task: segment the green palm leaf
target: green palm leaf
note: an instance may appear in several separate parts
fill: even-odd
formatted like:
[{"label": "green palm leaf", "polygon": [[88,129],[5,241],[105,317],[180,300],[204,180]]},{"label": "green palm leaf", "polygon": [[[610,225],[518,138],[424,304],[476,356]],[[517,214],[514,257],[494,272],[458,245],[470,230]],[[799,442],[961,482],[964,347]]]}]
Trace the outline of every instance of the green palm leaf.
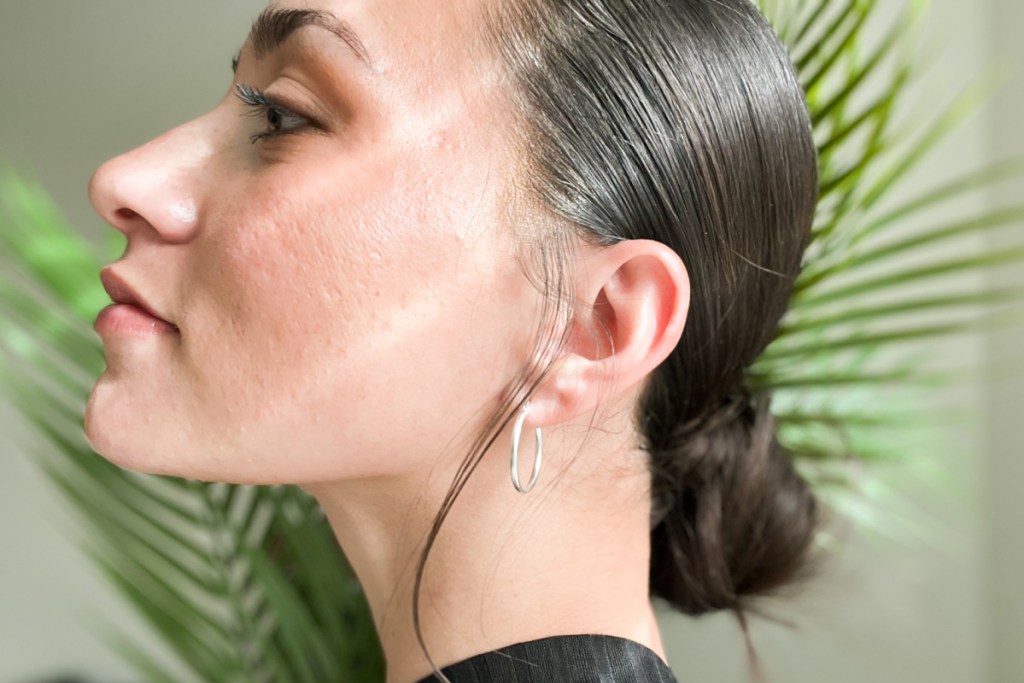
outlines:
[{"label": "green palm leaf", "polygon": [[[0,344],[0,383],[20,411],[38,431],[43,445],[32,445],[44,470],[89,529],[87,552],[162,639],[178,664],[173,671],[110,624],[110,643],[149,681],[383,681],[383,659],[364,597],[317,504],[298,488],[233,486],[135,474],[118,468],[94,454],[81,433],[81,409],[93,380],[103,369],[103,351],[89,324],[107,300],[96,273],[124,247],[118,234],[105,254],[75,235],[39,186],[9,175],[0,179],[0,274]],[[998,251],[976,247],[977,235],[1017,228],[1024,218],[1024,204],[930,221],[928,213],[971,193],[1024,175],[1024,163],[1013,159],[959,175],[891,207],[884,201],[899,194],[910,173],[983,102],[992,85],[983,82],[963,95],[920,131],[896,124],[906,85],[920,71],[916,33],[925,3],[915,3],[893,21],[883,18],[877,0],[763,0],[760,5],[790,49],[807,93],[821,165],[821,193],[812,242],[789,310],[775,339],[749,373],[752,388],[772,393],[781,438],[818,492],[841,503],[868,464],[900,457],[884,435],[922,418],[905,409],[907,392],[952,381],[958,375],[885,351],[1012,320],[1006,311],[1020,301],[1021,290],[964,291],[957,277],[1024,261],[1024,244]],[[840,508],[871,519],[848,500]],[[881,398],[891,391],[896,396],[890,406]]]}]

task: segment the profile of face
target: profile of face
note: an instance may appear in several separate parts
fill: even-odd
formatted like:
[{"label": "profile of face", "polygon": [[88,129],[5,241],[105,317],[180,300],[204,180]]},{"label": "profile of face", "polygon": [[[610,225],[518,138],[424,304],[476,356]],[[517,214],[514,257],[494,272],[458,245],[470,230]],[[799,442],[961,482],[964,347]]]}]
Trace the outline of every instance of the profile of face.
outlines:
[{"label": "profile of face", "polygon": [[480,3],[463,0],[285,0],[272,3],[239,55],[234,82],[212,110],[101,166],[92,179],[89,196],[100,216],[127,236],[126,254],[110,268],[177,331],[139,336],[102,335],[108,366],[90,394],[85,415],[85,433],[95,449],[113,462],[137,471],[243,483],[300,483],[387,475],[430,467],[437,452],[475,433],[484,410],[527,360],[540,297],[513,256],[516,236],[505,209],[514,178],[501,66],[480,39]]}]

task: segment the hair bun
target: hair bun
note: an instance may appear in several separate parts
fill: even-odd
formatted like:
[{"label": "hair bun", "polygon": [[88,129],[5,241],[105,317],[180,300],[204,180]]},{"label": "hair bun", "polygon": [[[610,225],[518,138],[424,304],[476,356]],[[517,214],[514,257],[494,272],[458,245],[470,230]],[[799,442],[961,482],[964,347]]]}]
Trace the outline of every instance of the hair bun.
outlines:
[{"label": "hair bun", "polygon": [[810,574],[810,550],[818,523],[818,506],[809,486],[795,470],[790,456],[777,441],[768,397],[755,403],[746,391],[730,395],[718,409],[678,427],[670,448],[652,452],[652,494],[651,591],[691,615],[722,609],[742,609],[744,597],[767,594]]}]

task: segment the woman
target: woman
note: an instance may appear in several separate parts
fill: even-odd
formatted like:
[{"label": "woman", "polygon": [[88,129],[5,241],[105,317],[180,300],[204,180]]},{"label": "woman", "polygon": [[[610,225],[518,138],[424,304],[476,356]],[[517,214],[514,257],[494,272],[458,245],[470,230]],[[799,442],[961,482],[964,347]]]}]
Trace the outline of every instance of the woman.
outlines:
[{"label": "woman", "polygon": [[96,211],[129,239],[125,256],[100,275],[115,302],[96,321],[108,361],[89,398],[84,425],[93,448],[116,464],[142,472],[251,484],[297,483],[319,501],[365,590],[388,662],[388,681],[672,681],[650,599],[656,594],[690,615],[742,606],[803,573],[817,522],[815,501],[774,438],[767,398],[746,391],[744,373],[772,337],[806,245],[816,199],[816,157],[802,92],[783,48],[748,0],[377,0],[280,0],[261,13],[236,60],[233,84],[213,110],[100,167],[89,186]]}]

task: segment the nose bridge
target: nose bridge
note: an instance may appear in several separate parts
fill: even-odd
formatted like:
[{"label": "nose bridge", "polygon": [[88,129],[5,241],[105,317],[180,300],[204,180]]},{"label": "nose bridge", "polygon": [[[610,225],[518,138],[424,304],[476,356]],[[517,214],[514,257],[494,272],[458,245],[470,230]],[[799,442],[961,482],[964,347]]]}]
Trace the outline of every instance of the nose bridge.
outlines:
[{"label": "nose bridge", "polygon": [[94,174],[89,185],[89,197],[96,211],[110,224],[125,234],[146,227],[157,232],[168,241],[186,241],[195,228],[201,205],[200,191],[204,184],[202,176],[213,150],[212,128],[202,117],[181,125],[136,148],[106,162]]}]

